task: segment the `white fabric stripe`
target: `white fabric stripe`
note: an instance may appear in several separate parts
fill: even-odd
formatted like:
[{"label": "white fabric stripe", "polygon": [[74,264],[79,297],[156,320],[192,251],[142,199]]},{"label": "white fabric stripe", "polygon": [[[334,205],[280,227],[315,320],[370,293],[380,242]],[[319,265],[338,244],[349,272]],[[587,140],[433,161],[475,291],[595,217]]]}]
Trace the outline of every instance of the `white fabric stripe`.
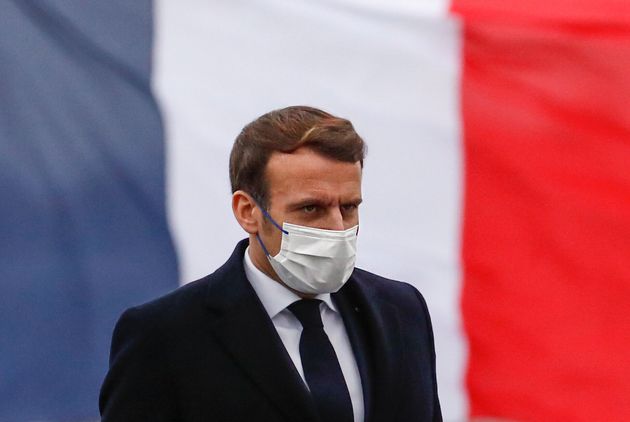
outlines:
[{"label": "white fabric stripe", "polygon": [[227,162],[232,142],[244,124],[268,110],[294,104],[313,105],[351,119],[370,147],[364,175],[364,194],[359,241],[359,266],[382,275],[410,282],[422,291],[430,305],[436,338],[440,395],[446,420],[464,420],[467,410],[463,375],[466,352],[461,330],[459,303],[460,276],[459,253],[461,171],[458,96],[460,56],[458,24],[447,17],[447,2],[330,0],[318,1],[273,0],[268,2],[187,0],[177,2],[156,0],[156,40],[154,84],[165,117],[168,159],[167,176],[170,221],[179,254],[183,282],[208,274],[225,261],[236,241],[245,236],[231,215]]}]

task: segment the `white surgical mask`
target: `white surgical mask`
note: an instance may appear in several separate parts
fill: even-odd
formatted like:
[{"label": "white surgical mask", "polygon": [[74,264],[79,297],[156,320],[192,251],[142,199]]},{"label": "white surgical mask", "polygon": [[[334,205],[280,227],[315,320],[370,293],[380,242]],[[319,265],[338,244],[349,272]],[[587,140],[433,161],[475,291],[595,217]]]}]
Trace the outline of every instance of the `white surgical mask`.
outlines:
[{"label": "white surgical mask", "polygon": [[280,250],[274,257],[269,254],[260,237],[258,239],[269,260],[272,267],[283,282],[292,289],[307,294],[320,294],[337,292],[351,276],[355,265],[358,225],[346,230],[327,230],[297,225],[284,222],[281,228],[266,211],[262,211],[265,215],[276,227],[282,231],[282,238]]}]

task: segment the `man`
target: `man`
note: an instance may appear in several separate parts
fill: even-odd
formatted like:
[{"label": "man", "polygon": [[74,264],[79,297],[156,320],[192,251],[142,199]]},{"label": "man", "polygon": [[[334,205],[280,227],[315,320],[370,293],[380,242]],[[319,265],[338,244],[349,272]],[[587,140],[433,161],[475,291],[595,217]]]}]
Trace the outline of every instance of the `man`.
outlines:
[{"label": "man", "polygon": [[147,304],[126,311],[118,323],[113,336],[109,372],[101,389],[100,406],[103,421],[344,421],[442,421],[437,392],[433,337],[428,311],[422,295],[408,284],[388,280],[354,267],[361,198],[361,183],[365,144],[348,121],[311,107],[291,107],[267,113],[245,127],[234,143],[230,159],[233,213],[249,238],[240,242],[227,262],[214,273]]}]

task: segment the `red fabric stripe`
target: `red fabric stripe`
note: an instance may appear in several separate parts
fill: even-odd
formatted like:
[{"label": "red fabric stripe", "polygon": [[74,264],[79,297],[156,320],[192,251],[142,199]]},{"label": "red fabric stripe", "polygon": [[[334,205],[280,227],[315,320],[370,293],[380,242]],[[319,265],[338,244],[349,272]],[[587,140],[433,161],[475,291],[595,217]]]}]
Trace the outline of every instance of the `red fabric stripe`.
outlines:
[{"label": "red fabric stripe", "polygon": [[511,21],[521,21],[525,22],[540,21],[566,23],[597,23],[607,25],[614,23],[619,24],[630,24],[630,2],[625,0],[497,0],[453,0],[451,10],[455,13],[465,16],[467,20],[476,19],[490,19],[502,22]]},{"label": "red fabric stripe", "polygon": [[630,26],[580,25],[540,23],[501,24],[494,21],[467,20],[464,15],[462,103],[466,171],[463,246],[464,280],[462,306],[470,347],[467,381],[472,416],[495,416],[521,421],[630,421]]}]

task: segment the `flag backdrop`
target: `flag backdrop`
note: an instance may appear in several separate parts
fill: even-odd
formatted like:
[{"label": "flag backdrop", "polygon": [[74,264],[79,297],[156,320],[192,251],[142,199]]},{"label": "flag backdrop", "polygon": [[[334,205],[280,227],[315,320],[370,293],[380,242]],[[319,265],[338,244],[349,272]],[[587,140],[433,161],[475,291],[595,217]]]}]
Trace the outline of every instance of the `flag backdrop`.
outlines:
[{"label": "flag backdrop", "polygon": [[231,143],[243,125],[266,111],[294,104],[314,105],[351,119],[370,147],[365,168],[359,256],[360,267],[416,285],[428,299],[436,338],[440,397],[447,422],[483,416],[520,421],[620,421],[630,419],[630,142],[630,8],[625,0],[544,1],[472,0],[326,0],[210,1],[206,0],[111,2],[6,0],[0,11],[0,421],[80,421],[97,417],[96,395],[107,365],[109,335],[121,310],[206,274],[225,261],[236,241],[245,236],[231,216],[227,163]]}]

